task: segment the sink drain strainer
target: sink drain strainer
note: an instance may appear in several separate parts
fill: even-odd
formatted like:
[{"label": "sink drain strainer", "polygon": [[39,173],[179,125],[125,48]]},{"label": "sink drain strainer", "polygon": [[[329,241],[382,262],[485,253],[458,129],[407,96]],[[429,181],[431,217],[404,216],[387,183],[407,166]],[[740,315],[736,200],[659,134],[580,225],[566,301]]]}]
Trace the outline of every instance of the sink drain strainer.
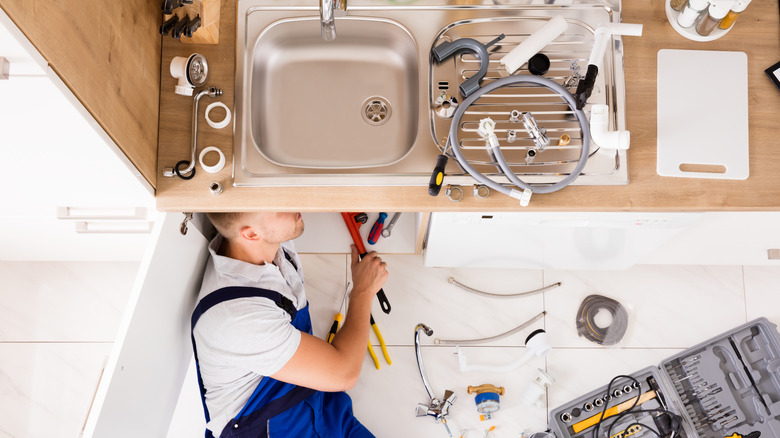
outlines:
[{"label": "sink drain strainer", "polygon": [[375,96],[367,99],[363,104],[363,118],[368,124],[376,126],[386,123],[392,113],[390,103],[385,99],[379,96]]}]

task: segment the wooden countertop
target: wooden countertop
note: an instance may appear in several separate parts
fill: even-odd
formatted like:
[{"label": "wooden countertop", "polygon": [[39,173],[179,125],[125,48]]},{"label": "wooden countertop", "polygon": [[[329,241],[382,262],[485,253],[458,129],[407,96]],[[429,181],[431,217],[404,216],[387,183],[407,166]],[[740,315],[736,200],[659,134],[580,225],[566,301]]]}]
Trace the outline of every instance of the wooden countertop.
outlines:
[{"label": "wooden countertop", "polygon": [[[238,188],[232,186],[232,133],[229,129],[213,130],[200,117],[198,151],[209,145],[218,145],[227,157],[228,165],[218,174],[208,174],[199,169],[193,180],[185,181],[178,178],[157,177],[157,207],[165,211],[237,211],[260,210],[296,211],[499,211],[549,210],[554,211],[643,211],[780,210],[780,116],[780,94],[763,71],[780,60],[780,17],[777,0],[754,1],[739,17],[734,28],[721,39],[711,42],[692,42],[678,35],[667,21],[662,0],[642,1],[623,1],[623,22],[644,24],[644,32],[641,38],[625,38],[625,66],[627,102],[627,125],[633,139],[629,152],[629,184],[624,186],[570,186],[552,194],[534,196],[529,207],[521,208],[517,201],[497,193],[482,200],[468,195],[460,203],[451,202],[442,194],[435,198],[427,195],[427,187],[324,187]],[[663,49],[745,51],[748,55],[750,158],[750,177],[744,181],[661,177],[656,172],[656,87],[657,51]],[[223,102],[233,102],[236,4],[234,0],[223,1],[221,41],[217,46],[183,45],[168,38],[164,39],[162,54],[160,134],[158,172],[189,156],[191,99],[173,94],[174,81],[167,69],[173,56],[186,56],[195,51],[204,54],[210,63],[211,73],[209,83],[224,90]],[[221,182],[224,192],[216,197],[207,188],[212,181]],[[212,99],[203,98],[200,105],[205,107]]]}]

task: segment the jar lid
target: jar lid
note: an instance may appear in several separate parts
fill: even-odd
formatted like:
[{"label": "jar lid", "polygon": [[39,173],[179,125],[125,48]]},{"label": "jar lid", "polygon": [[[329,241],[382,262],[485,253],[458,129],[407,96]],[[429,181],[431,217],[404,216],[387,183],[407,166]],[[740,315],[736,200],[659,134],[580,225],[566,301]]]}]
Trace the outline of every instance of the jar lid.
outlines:
[{"label": "jar lid", "polygon": [[537,54],[531,57],[528,62],[528,71],[534,75],[540,76],[545,74],[549,70],[550,64],[550,59],[545,55],[541,53],[537,53]]},{"label": "jar lid", "polygon": [[725,17],[733,4],[733,2],[727,1],[720,1],[718,2],[712,2],[709,7],[708,10],[709,15],[714,19],[721,19]]},{"label": "jar lid", "polygon": [[740,13],[745,10],[751,1],[752,0],[737,0],[736,4],[731,8],[732,11],[736,13]]},{"label": "jar lid", "polygon": [[709,0],[689,0],[688,3],[688,7],[689,7],[694,10],[699,11],[703,10],[707,8],[710,2]]}]

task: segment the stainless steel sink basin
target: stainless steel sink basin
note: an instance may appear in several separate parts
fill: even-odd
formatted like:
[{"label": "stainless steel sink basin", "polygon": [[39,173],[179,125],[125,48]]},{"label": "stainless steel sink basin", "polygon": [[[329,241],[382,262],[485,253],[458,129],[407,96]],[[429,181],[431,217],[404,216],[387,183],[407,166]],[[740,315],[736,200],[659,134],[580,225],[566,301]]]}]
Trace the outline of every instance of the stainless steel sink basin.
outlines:
[{"label": "stainless steel sink basin", "polygon": [[[449,121],[441,115],[439,98],[444,91],[462,100],[456,85],[470,75],[476,60],[469,54],[459,54],[439,64],[431,58],[430,49],[445,41],[467,37],[486,43],[502,32],[508,36],[491,50],[489,69],[482,86],[504,74],[497,61],[550,18],[562,14],[570,28],[546,52],[553,62],[547,77],[563,84],[571,73],[571,65],[585,71],[595,28],[602,23],[619,21],[619,0],[557,0],[552,2],[508,0],[422,0],[387,3],[375,0],[350,0],[346,17],[336,17],[337,39],[328,42],[321,40],[318,3],[309,1],[282,5],[276,0],[239,0],[236,47],[236,88],[233,173],[235,186],[380,185],[426,185],[446,137]],[[609,105],[611,129],[626,130],[622,42],[617,36],[610,44],[599,81],[590,102]],[[627,150],[594,150],[576,184],[627,184]],[[551,182],[572,168],[568,149],[550,149],[541,165],[527,166],[520,158],[516,173],[529,182]],[[474,184],[474,180],[451,159],[446,170],[448,184]],[[471,129],[467,123],[461,127],[464,141],[475,146],[474,153],[485,153],[480,141],[467,138]],[[510,107],[498,105],[489,110],[501,117],[509,112]],[[571,128],[565,122],[550,128],[557,136]],[[522,158],[526,141],[513,143]]]},{"label": "stainless steel sink basin", "polygon": [[386,166],[401,160],[413,147],[418,127],[418,63],[417,48],[409,32],[399,24],[386,19],[365,17],[345,17],[338,20],[338,37],[333,41],[324,41],[320,34],[319,17],[306,17],[280,20],[265,28],[259,36],[252,52],[252,67],[250,81],[253,146],[268,160],[276,165],[312,169],[341,169]]}]

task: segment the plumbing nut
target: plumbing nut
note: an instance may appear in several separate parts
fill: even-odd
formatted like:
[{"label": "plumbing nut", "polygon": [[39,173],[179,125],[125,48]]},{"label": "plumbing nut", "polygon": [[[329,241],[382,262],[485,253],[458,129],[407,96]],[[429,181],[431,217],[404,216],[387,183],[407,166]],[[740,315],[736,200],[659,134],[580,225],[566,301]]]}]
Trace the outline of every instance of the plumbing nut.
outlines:
[{"label": "plumbing nut", "polygon": [[565,412],[560,415],[561,422],[567,423],[571,421],[572,419],[571,413]]},{"label": "plumbing nut", "polygon": [[519,122],[521,116],[521,112],[517,110],[512,110],[510,113],[509,121],[512,122]]},{"label": "plumbing nut", "polygon": [[209,188],[210,192],[214,195],[218,195],[222,193],[223,189],[220,183],[215,181],[215,182],[210,183]]},{"label": "plumbing nut", "polygon": [[515,142],[517,137],[516,132],[515,130],[508,130],[507,135],[507,142],[511,143]]},{"label": "plumbing nut", "polygon": [[614,397],[621,397],[623,394],[623,392],[619,389],[615,389],[613,392]]},{"label": "plumbing nut", "polygon": [[625,394],[629,394],[632,390],[633,389],[632,386],[627,384],[623,387],[623,391]]},{"label": "plumbing nut", "polygon": [[583,409],[587,412],[589,412],[593,410],[594,408],[593,404],[589,402],[586,402],[583,407]]},{"label": "plumbing nut", "polygon": [[593,403],[596,407],[600,407],[603,406],[604,402],[605,401],[601,398],[597,398],[595,399],[594,399]]}]

